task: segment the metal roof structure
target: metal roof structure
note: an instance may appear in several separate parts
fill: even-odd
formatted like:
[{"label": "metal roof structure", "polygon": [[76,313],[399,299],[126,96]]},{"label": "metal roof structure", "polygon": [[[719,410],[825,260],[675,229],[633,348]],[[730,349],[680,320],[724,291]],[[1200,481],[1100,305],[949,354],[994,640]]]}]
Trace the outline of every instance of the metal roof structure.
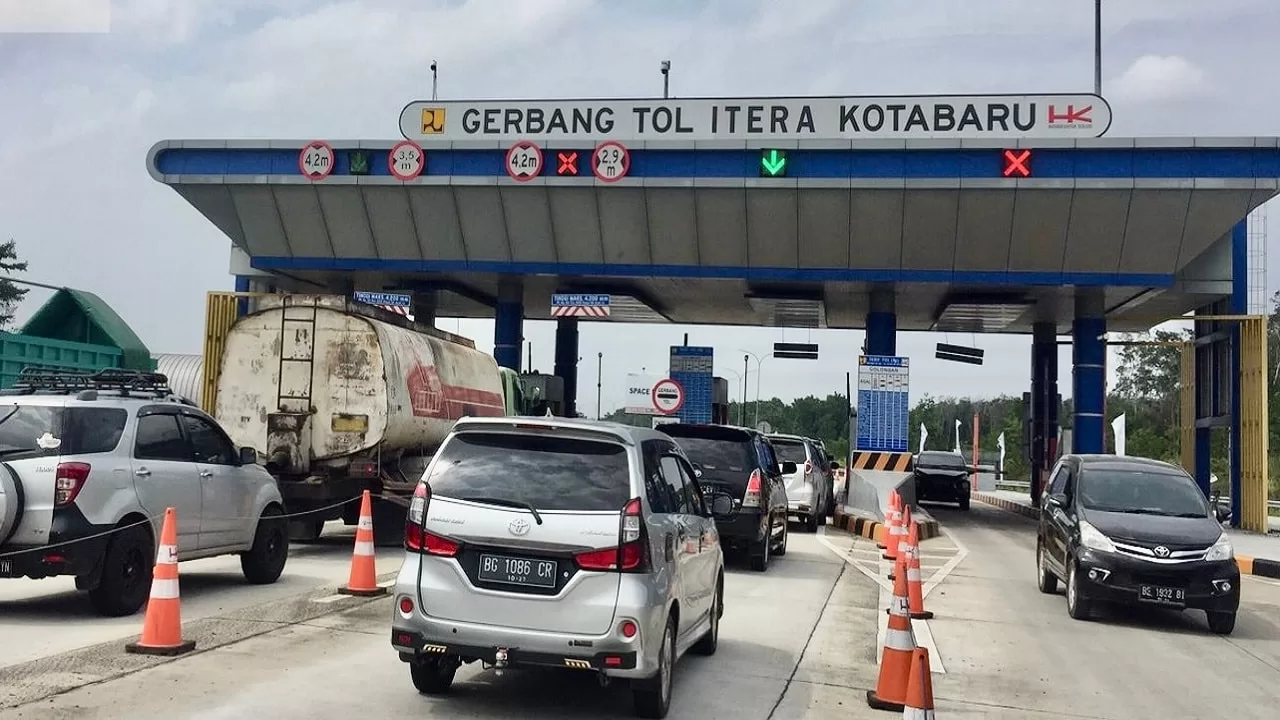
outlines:
[{"label": "metal roof structure", "polygon": [[[299,152],[312,141],[162,141],[147,154],[147,169],[220,228],[261,271],[331,287],[438,289],[438,316],[492,317],[499,276],[522,276],[526,318],[550,319],[550,296],[557,292],[600,292],[614,295],[612,321],[862,328],[873,288],[893,288],[899,330],[1029,331],[1032,321],[1054,321],[1067,333],[1079,293],[1102,296],[1110,331],[1139,330],[1231,295],[1230,232],[1247,214],[1279,192],[1280,152],[1276,138],[1086,138],[999,140],[646,141],[632,144],[627,177],[606,183],[586,171],[562,178],[546,167],[542,176],[521,183],[506,173],[506,149],[495,142],[451,142],[426,148],[423,174],[406,182],[391,175],[388,156],[396,141],[331,141],[335,167],[322,181],[299,172]],[[765,148],[784,148],[789,164],[787,177],[759,177],[760,152]],[[538,142],[545,157],[591,150],[591,142]],[[1025,151],[1029,177],[1004,177],[1010,150]],[[352,159],[368,173],[353,175]]]}]

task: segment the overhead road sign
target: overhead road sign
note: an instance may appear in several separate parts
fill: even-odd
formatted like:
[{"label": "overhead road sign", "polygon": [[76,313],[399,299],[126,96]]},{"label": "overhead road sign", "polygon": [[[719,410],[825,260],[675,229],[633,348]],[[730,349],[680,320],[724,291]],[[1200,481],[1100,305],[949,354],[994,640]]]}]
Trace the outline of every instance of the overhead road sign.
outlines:
[{"label": "overhead road sign", "polygon": [[770,149],[762,152],[760,163],[760,173],[761,177],[785,177],[788,161],[786,150]]},{"label": "overhead road sign", "polygon": [[403,293],[357,291],[351,296],[355,301],[375,306],[397,314],[412,318],[412,295]]},{"label": "overhead road sign", "polygon": [[654,408],[660,415],[672,415],[678,412],[683,406],[686,400],[684,387],[677,381],[670,378],[665,378],[658,381],[651,390],[651,401]]},{"label": "overhead road sign", "polygon": [[399,180],[406,182],[416,179],[425,169],[425,152],[414,142],[405,140],[398,143],[390,150],[388,157],[388,167],[391,174]]},{"label": "overhead road sign", "polygon": [[905,357],[860,355],[858,359],[858,393],[856,450],[906,452],[908,444],[909,404],[909,359]]},{"label": "overhead road sign", "polygon": [[714,399],[714,351],[713,347],[680,345],[671,346],[669,360],[669,376],[681,385],[685,395],[679,414],[681,421],[687,423],[711,423],[713,415],[712,410]]},{"label": "overhead road sign", "polygon": [[551,317],[560,318],[586,317],[601,318],[609,318],[610,312],[611,296],[606,294],[553,294],[551,308]]},{"label": "overhead road sign", "polygon": [[785,359],[818,359],[818,344],[796,343],[775,343],[773,346],[773,355],[778,358]]},{"label": "overhead road sign", "polygon": [[528,141],[518,141],[507,150],[505,166],[508,174],[512,179],[521,182],[528,182],[539,176],[542,172],[544,157],[541,149],[535,143]]},{"label": "overhead road sign", "polygon": [[960,346],[942,343],[937,343],[935,354],[936,359],[958,362],[976,365],[983,365],[985,351],[979,348]]},{"label": "overhead road sign", "polygon": [[491,140],[506,143],[520,140],[637,142],[659,140],[705,141],[720,140],[772,141],[818,139],[939,139],[1089,138],[1103,135],[1111,125],[1112,113],[1104,98],[1089,94],[1042,95],[920,96],[634,99],[421,101],[410,102],[401,113],[400,125],[403,137],[420,142]]},{"label": "overhead road sign", "polygon": [[613,141],[608,141],[596,147],[593,153],[593,172],[598,179],[605,182],[615,182],[622,179],[629,173],[631,161],[629,150],[619,142]]},{"label": "overhead road sign", "polygon": [[1032,176],[1031,167],[1032,149],[1007,149],[1002,152],[1003,162],[1003,169],[1002,173],[1003,177],[1020,178],[1028,178]]},{"label": "overhead road sign", "polygon": [[557,169],[556,174],[560,177],[577,177],[580,175],[579,164],[579,151],[557,151]]},{"label": "overhead road sign", "polygon": [[317,140],[309,143],[300,150],[298,157],[298,164],[299,170],[304,176],[313,181],[319,181],[324,179],[332,173],[335,165],[335,153],[333,147],[325,141]]}]

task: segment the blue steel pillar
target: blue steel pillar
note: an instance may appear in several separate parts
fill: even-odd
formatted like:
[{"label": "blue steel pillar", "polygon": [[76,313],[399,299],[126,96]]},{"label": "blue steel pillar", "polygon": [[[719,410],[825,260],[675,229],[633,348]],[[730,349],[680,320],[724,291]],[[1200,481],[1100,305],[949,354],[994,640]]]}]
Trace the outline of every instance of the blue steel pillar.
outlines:
[{"label": "blue steel pillar", "polygon": [[[234,289],[238,293],[245,293],[250,292],[251,284],[251,277],[242,275],[236,275]],[[249,303],[247,298],[242,298],[237,301],[237,317],[242,317],[249,313]]]},{"label": "blue steel pillar", "polygon": [[577,379],[579,344],[579,322],[575,317],[557,320],[555,339],[555,356],[554,369],[555,375],[561,378],[564,384],[564,416],[571,418],[577,417],[576,399],[578,386]]},{"label": "blue steel pillar", "polygon": [[494,356],[499,366],[519,371],[521,367],[521,350],[523,342],[523,284],[518,278],[501,277],[499,281],[498,299],[495,311],[495,345]]},{"label": "blue steel pillar", "polygon": [[1102,336],[1107,329],[1100,296],[1077,296],[1075,318],[1073,324],[1073,383],[1072,387],[1073,411],[1072,452],[1077,453],[1105,453],[1106,346]]},{"label": "blue steel pillar", "polygon": [[866,317],[866,355],[896,356],[896,314],[894,290],[890,288],[873,288],[870,299],[869,311]]},{"label": "blue steel pillar", "polygon": [[[1229,444],[1230,462],[1230,485],[1232,525],[1238,528],[1241,519],[1242,467],[1241,442],[1242,438],[1241,409],[1242,334],[1240,322],[1231,322],[1231,359],[1230,440]],[[1248,311],[1248,218],[1234,226],[1231,233],[1232,291],[1229,308],[1232,315],[1245,315]]]}]

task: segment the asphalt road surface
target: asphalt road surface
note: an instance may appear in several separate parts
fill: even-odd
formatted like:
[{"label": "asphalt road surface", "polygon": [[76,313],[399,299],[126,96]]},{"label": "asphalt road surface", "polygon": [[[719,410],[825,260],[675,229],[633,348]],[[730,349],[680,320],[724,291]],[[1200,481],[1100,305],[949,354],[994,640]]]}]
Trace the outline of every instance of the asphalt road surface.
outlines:
[{"label": "asphalt road surface", "polygon": [[[970,513],[932,507],[948,535],[924,544],[926,605],[937,617],[916,624],[917,639],[935,654],[934,690],[939,718],[1151,720],[1175,718],[1273,718],[1280,679],[1280,582],[1245,578],[1244,603],[1234,636],[1210,635],[1201,613],[1118,611],[1084,623],[1067,617],[1064,597],[1039,594],[1034,577],[1034,525],[1024,518],[975,503]],[[163,717],[208,720],[258,715],[281,718],[376,717],[561,719],[631,717],[630,696],[623,684],[602,688],[593,676],[569,671],[490,671],[471,665],[462,668],[450,698],[418,696],[389,643],[390,599],[335,602],[331,587],[314,589],[308,598],[280,600],[192,623],[201,651],[173,661],[149,660],[144,666],[114,643],[29,663],[9,678],[30,699],[11,701],[0,717],[28,720]],[[894,717],[867,707],[864,693],[877,682],[877,634],[885,623],[885,568],[869,541],[833,531],[807,536],[793,527],[789,553],[762,575],[731,562],[719,653],[709,658],[688,656],[678,665],[671,718],[755,720],[839,720]],[[4,708],[5,670],[0,666],[0,708]],[[393,552],[381,561],[393,569],[398,561]]]}]

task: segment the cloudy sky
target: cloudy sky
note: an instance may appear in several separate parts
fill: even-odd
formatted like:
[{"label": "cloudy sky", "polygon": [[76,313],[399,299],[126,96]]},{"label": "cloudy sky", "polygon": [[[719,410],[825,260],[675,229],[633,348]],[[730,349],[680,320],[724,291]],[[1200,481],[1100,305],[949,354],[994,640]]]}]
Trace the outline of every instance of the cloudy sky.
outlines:
[{"label": "cloudy sky", "polygon": [[[407,100],[430,97],[430,61],[439,60],[441,98],[634,96],[660,92],[659,60],[671,59],[673,95],[739,95],[1079,92],[1093,89],[1091,0],[787,0],[344,0],[110,0],[26,0],[0,0],[0,236],[16,238],[33,280],[93,290],[117,308],[155,352],[199,352],[205,289],[231,289],[227,239],[170,189],[154,182],[143,169],[146,150],[165,138],[396,138],[398,113]],[[1107,0],[1104,4],[1104,90],[1116,117],[1109,135],[1276,135],[1280,100],[1273,78],[1280,76],[1280,3],[1270,0]],[[595,353],[604,352],[604,411],[622,404],[626,373],[663,368],[667,347],[689,330],[692,343],[717,347],[717,369],[735,385],[745,349],[764,355],[777,340],[818,342],[825,359],[798,366],[768,358],[763,364],[762,394],[787,397],[841,390],[863,333],[745,329],[608,327],[596,324],[583,331],[582,411],[594,412]],[[982,338],[988,364],[973,368],[931,361],[933,336],[906,335],[899,351],[921,358],[913,370],[912,395],[1020,393],[1030,381],[1026,338]],[[527,324],[535,365],[550,371],[553,343],[551,323]],[[440,320],[441,327],[471,336],[491,350],[491,322]],[[1062,392],[1070,393],[1069,357],[1063,354]],[[46,295],[33,292],[24,310],[29,313]],[[53,12],[75,7],[74,18]]]}]

